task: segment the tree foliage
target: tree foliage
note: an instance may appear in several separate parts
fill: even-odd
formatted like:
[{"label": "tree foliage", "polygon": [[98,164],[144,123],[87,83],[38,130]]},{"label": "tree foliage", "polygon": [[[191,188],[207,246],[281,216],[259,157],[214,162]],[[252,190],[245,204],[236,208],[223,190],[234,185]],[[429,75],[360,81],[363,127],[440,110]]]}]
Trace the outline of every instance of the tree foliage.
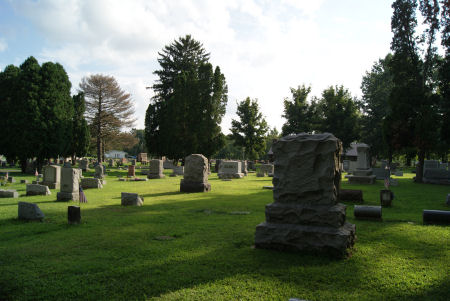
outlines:
[{"label": "tree foliage", "polygon": [[145,138],[149,152],[160,156],[164,155],[174,159],[182,159],[191,153],[201,153],[209,158],[224,145],[224,136],[221,132],[220,124],[225,111],[227,100],[227,87],[225,79],[218,66],[214,68],[209,62],[209,55],[200,43],[188,35],[166,46],[159,54],[158,62],[162,68],[154,72],[159,78],[152,87],[155,93],[147,109],[145,123]]},{"label": "tree foliage", "polygon": [[88,77],[84,77],[79,85],[80,91],[84,93],[86,100],[86,117],[91,127],[91,133],[96,139],[97,158],[98,162],[102,162],[105,149],[104,145],[108,139],[119,133],[122,128],[127,127],[131,127],[135,121],[133,117],[134,111],[131,95],[122,90],[114,77],[100,74],[96,74]]},{"label": "tree foliage", "polygon": [[72,96],[73,100],[74,112],[72,119],[72,129],[71,150],[71,154],[74,161],[77,156],[81,157],[86,155],[88,151],[90,142],[90,134],[88,125],[84,115],[86,109],[86,105],[84,95],[81,91],[80,93]]},{"label": "tree foliage", "polygon": [[235,145],[244,147],[245,157],[252,160],[257,159],[264,155],[266,145],[265,136],[268,130],[268,126],[260,111],[257,99],[252,100],[248,97],[238,104],[236,113],[240,120],[232,120],[232,125],[231,130]]}]

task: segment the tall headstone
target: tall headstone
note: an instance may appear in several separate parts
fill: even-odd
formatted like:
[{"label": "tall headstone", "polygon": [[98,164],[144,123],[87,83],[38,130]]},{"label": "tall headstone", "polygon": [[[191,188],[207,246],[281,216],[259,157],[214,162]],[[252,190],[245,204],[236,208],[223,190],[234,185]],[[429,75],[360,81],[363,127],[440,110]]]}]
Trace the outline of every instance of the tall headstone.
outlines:
[{"label": "tall headstone", "polygon": [[239,161],[222,161],[219,168],[218,176],[220,179],[241,178],[245,175],[241,172],[241,162]]},{"label": "tall headstone", "polygon": [[243,160],[242,162],[241,160],[241,173],[245,174],[243,175],[246,176],[248,175],[247,163],[247,160]]},{"label": "tall headstone", "polygon": [[60,183],[61,167],[57,165],[49,165],[43,167],[43,180],[42,185],[46,185],[47,186],[51,189],[59,189],[60,187]]},{"label": "tall headstone", "polygon": [[218,173],[220,168],[220,165],[222,161],[223,160],[217,159],[215,163],[215,172]]},{"label": "tall headstone", "polygon": [[60,201],[70,201],[68,200],[79,201],[79,189],[81,174],[81,170],[68,167],[63,167],[61,170],[61,179],[60,192],[57,193],[57,200]]},{"label": "tall headstone", "polygon": [[282,250],[304,251],[311,253],[326,253],[339,257],[348,255],[348,249],[353,246],[355,238],[355,225],[345,222],[346,216],[346,206],[338,203],[341,175],[339,166],[342,147],[341,141],[329,133],[311,135],[302,133],[281,138],[272,146],[275,160],[275,166],[273,182],[274,187],[273,192],[275,202],[266,206],[266,221],[256,226],[255,241],[255,247]]},{"label": "tall headstone", "polygon": [[139,153],[137,156],[137,161],[143,163],[141,164],[146,164],[148,161],[147,157],[147,153]]},{"label": "tall headstone", "polygon": [[80,167],[83,172],[86,172],[88,169],[89,165],[89,161],[86,159],[82,159],[80,162]]},{"label": "tall headstone", "polygon": [[127,176],[130,177],[135,177],[135,165],[129,165],[128,167],[128,171]]},{"label": "tall headstone", "polygon": [[184,175],[184,179],[181,180],[180,185],[180,192],[207,192],[211,190],[211,186],[208,182],[208,162],[207,158],[200,154],[193,154],[185,157]]},{"label": "tall headstone", "polygon": [[147,177],[149,179],[157,179],[164,178],[163,169],[163,160],[153,159],[154,160],[150,160],[150,164],[149,171]]},{"label": "tall headstone", "polygon": [[347,176],[349,183],[354,184],[374,184],[376,179],[376,175],[373,175],[373,172],[370,166],[369,146],[366,144],[358,144],[356,148],[357,148],[357,168],[353,171],[353,175]]},{"label": "tall headstone", "polygon": [[95,168],[94,178],[101,179],[101,180],[105,178],[105,166],[102,164],[98,164]]}]

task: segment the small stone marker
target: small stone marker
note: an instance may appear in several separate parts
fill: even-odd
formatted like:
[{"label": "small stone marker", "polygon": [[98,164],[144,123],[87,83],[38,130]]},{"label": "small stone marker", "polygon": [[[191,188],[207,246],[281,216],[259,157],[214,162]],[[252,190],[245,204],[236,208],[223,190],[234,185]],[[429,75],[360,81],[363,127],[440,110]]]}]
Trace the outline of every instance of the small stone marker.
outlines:
[{"label": "small stone marker", "polygon": [[339,192],[339,200],[341,201],[345,201],[359,203],[363,203],[363,194],[362,190],[355,190],[345,189],[341,189]]},{"label": "small stone marker", "polygon": [[436,210],[423,210],[423,224],[432,225],[450,225],[450,211]]},{"label": "small stone marker", "polygon": [[355,218],[360,219],[377,220],[381,220],[382,216],[382,207],[380,206],[369,206],[355,205],[354,208],[354,214]]},{"label": "small stone marker", "polygon": [[68,206],[68,223],[71,224],[79,224],[81,221],[81,211],[79,206]]},{"label": "small stone marker", "polygon": [[[105,176],[105,166],[101,164],[98,164],[95,168],[94,178],[101,179],[103,180]],[[104,184],[106,183],[101,183]]]},{"label": "small stone marker", "polygon": [[186,157],[185,160],[184,178],[180,182],[180,192],[207,192],[211,190],[211,186],[208,182],[208,162],[207,158],[200,154],[193,154]]},{"label": "small stone marker", "polygon": [[42,220],[45,216],[38,206],[37,204],[24,202],[19,202],[18,205],[18,218],[21,220]]},{"label": "small stone marker", "polygon": [[22,184],[27,184],[30,182],[26,179],[23,179],[19,182]]},{"label": "small stone marker", "polygon": [[394,197],[394,195],[392,191],[384,189],[385,190],[380,190],[380,203],[382,207],[391,207],[392,205],[392,201]]},{"label": "small stone marker", "polygon": [[13,177],[9,176],[8,178],[8,182],[11,183],[16,183],[16,179]]},{"label": "small stone marker", "polygon": [[51,193],[48,187],[49,186],[44,185],[34,184],[27,184],[26,187],[26,194],[27,196],[40,195],[50,195]]},{"label": "small stone marker", "polygon": [[18,192],[15,190],[0,190],[0,198],[18,198]]},{"label": "small stone marker", "polygon": [[100,189],[103,188],[102,180],[98,178],[82,178],[81,181],[81,185],[83,189],[94,188]]},{"label": "small stone marker", "polygon": [[143,204],[144,198],[140,196],[136,193],[128,193],[122,192],[121,195],[121,205],[124,206],[142,206]]}]

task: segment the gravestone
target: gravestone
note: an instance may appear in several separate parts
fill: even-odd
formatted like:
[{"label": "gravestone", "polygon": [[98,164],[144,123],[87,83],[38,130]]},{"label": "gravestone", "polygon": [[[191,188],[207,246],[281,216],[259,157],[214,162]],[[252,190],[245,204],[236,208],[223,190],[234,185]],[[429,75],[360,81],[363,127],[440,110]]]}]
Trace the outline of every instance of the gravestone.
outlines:
[{"label": "gravestone", "polygon": [[127,176],[130,177],[135,177],[135,165],[129,165],[128,168]]},{"label": "gravestone", "polygon": [[95,168],[94,178],[101,179],[102,181],[105,177],[105,166],[101,164],[98,164]]},{"label": "gravestone", "polygon": [[143,163],[141,164],[146,164],[148,161],[147,157],[147,153],[139,153],[137,156],[137,161]]},{"label": "gravestone", "polygon": [[173,167],[174,166],[172,161],[170,160],[163,160],[163,169],[172,169]]},{"label": "gravestone", "polygon": [[274,171],[274,165],[272,164],[262,164],[261,163],[260,168],[261,173],[264,173],[264,175],[271,176],[273,175]]},{"label": "gravestone", "polygon": [[439,164],[439,168],[442,169],[447,170],[448,168],[448,163],[446,163],[440,162]]},{"label": "gravestone", "polygon": [[63,167],[61,170],[61,179],[60,192],[57,193],[57,200],[60,201],[70,201],[68,200],[79,201],[79,189],[81,174],[81,170],[67,167]]},{"label": "gravestone", "polygon": [[68,206],[68,223],[71,224],[79,224],[81,221],[81,211],[79,206]]},{"label": "gravestone", "polygon": [[376,180],[383,180],[390,177],[390,169],[382,168],[372,168],[372,174],[376,176]]},{"label": "gravestone", "polygon": [[51,193],[48,187],[49,186],[44,185],[34,184],[27,184],[26,187],[26,194],[27,196],[40,195],[50,195]]},{"label": "gravestone", "polygon": [[27,160],[26,165],[25,173],[28,174],[34,175],[37,168],[37,166],[36,161],[33,161]]},{"label": "gravestone", "polygon": [[113,166],[114,168],[114,160],[113,159],[109,159],[108,162],[108,167],[112,168]]},{"label": "gravestone", "polygon": [[215,168],[215,172],[218,173],[219,171],[220,165],[222,161],[223,160],[218,159],[217,161],[216,159]]},{"label": "gravestone", "polygon": [[245,160],[241,161],[241,173],[245,176],[247,176],[248,175],[247,162],[248,161]]},{"label": "gravestone", "polygon": [[343,170],[346,172],[348,172],[350,168],[350,161],[348,160],[343,160]]},{"label": "gravestone", "polygon": [[82,159],[80,162],[80,169],[84,172],[88,171],[89,165],[89,161],[86,159]]},{"label": "gravestone", "polygon": [[211,186],[208,182],[208,162],[207,158],[200,154],[193,154],[185,157],[184,178],[180,182],[180,192],[207,192],[211,190]]},{"label": "gravestone", "polygon": [[182,175],[180,176],[184,175],[184,166],[174,166],[173,169],[173,175]]},{"label": "gravestone", "polygon": [[131,161],[131,165],[135,166],[136,164],[136,159],[132,159]]},{"label": "gravestone", "polygon": [[241,178],[245,175],[241,172],[241,162],[239,161],[222,161],[219,168],[218,176],[220,179]]},{"label": "gravestone", "polygon": [[16,183],[16,181],[15,177],[9,176],[8,178],[8,182],[11,183]]},{"label": "gravestone", "polygon": [[60,189],[60,185],[61,167],[57,165],[49,165],[43,167],[43,180],[42,184],[47,186],[51,189]]},{"label": "gravestone", "polygon": [[152,161],[151,159],[147,178],[150,179],[157,179],[164,178],[163,169],[163,160],[153,159]]},{"label": "gravestone", "polygon": [[37,204],[24,202],[19,202],[18,205],[18,218],[21,220],[40,220],[44,219],[45,216],[38,206]]},{"label": "gravestone", "polygon": [[142,206],[143,204],[144,198],[140,196],[136,193],[128,193],[122,192],[121,195],[121,205],[124,206]]},{"label": "gravestone", "polygon": [[366,144],[357,144],[357,168],[353,171],[353,175],[349,176],[348,180],[350,184],[374,184],[377,176],[373,175],[371,167],[370,169],[369,146]]},{"label": "gravestone", "polygon": [[371,206],[355,205],[354,208],[354,215],[356,219],[373,220],[381,220],[382,216],[382,207],[380,206]]},{"label": "gravestone", "polygon": [[81,185],[83,189],[93,188],[97,188],[98,189],[103,188],[103,184],[101,179],[95,178],[82,178],[81,181]]},{"label": "gravestone", "polygon": [[22,184],[27,184],[30,182],[26,179],[21,179],[20,182]]},{"label": "gravestone", "polygon": [[273,144],[272,148],[275,160],[275,167],[273,181],[273,191],[274,203],[266,205],[266,221],[256,226],[255,241],[255,247],[282,250],[304,251],[310,253],[326,253],[338,257],[348,256],[348,249],[353,246],[355,239],[355,225],[346,222],[345,205],[338,203],[341,175],[339,167],[342,148],[341,141],[329,133],[311,135],[303,133],[284,137]]},{"label": "gravestone", "polygon": [[249,161],[247,162],[248,164],[248,170],[250,170],[254,171],[255,169],[255,162],[253,161]]},{"label": "gravestone", "polygon": [[15,190],[4,190],[0,189],[0,198],[18,198],[18,192]]}]

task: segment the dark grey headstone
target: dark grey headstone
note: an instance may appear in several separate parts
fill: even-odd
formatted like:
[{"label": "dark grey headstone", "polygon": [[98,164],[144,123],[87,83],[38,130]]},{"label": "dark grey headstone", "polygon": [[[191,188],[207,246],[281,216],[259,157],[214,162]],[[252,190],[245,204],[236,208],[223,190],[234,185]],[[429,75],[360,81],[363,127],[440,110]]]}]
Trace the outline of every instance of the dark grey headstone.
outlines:
[{"label": "dark grey headstone", "polygon": [[18,205],[18,218],[21,220],[42,220],[45,216],[38,206],[37,204],[24,202],[19,202]]},{"label": "dark grey headstone", "polygon": [[79,224],[81,221],[81,211],[79,206],[68,206],[68,223],[71,224]]},{"label": "dark grey headstone", "polygon": [[354,208],[354,214],[355,218],[359,219],[380,220],[381,220],[382,216],[382,207],[380,206],[369,206],[355,205]]}]

